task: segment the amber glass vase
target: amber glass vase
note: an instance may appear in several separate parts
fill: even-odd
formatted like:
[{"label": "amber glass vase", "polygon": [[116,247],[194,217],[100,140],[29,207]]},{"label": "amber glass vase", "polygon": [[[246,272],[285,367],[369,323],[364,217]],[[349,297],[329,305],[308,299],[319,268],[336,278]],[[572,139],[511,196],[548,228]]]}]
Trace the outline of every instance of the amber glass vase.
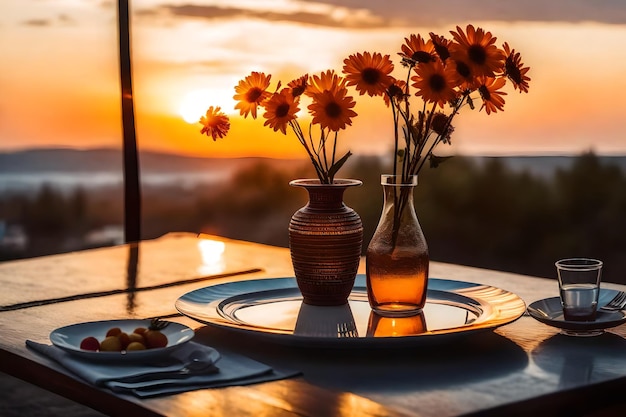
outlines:
[{"label": "amber glass vase", "polygon": [[360,216],[343,202],[344,191],[349,187],[359,186],[363,183],[359,180],[337,179],[331,184],[321,184],[319,180],[302,179],[291,181],[289,185],[306,188],[309,198],[307,205],[298,210],[292,217],[289,226],[289,242],[292,262],[297,283],[303,298],[303,302],[310,305],[340,305],[345,304],[353,287],[361,256],[363,233],[363,228]]},{"label": "amber glass vase", "polygon": [[379,223],[366,251],[366,270],[368,298],[371,308],[379,315],[389,317],[401,317],[419,314],[425,305],[429,270],[429,256],[427,244],[415,212],[413,200],[413,192],[417,182],[417,176],[411,176],[406,180],[394,175],[382,175],[381,179],[384,195],[383,209]]}]

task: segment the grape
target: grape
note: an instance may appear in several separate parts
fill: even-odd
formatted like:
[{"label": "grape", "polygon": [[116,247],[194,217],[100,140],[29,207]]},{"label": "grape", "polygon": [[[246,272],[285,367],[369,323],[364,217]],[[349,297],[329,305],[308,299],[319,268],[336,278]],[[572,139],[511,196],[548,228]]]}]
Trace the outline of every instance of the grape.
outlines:
[{"label": "grape", "polygon": [[122,350],[122,344],[120,340],[117,336],[108,336],[101,342],[100,346],[100,350],[103,351],[116,351],[118,352]]},{"label": "grape", "polygon": [[80,348],[84,350],[94,351],[98,351],[100,348],[100,344],[98,340],[94,337],[89,336],[91,337],[87,337],[81,341]]}]

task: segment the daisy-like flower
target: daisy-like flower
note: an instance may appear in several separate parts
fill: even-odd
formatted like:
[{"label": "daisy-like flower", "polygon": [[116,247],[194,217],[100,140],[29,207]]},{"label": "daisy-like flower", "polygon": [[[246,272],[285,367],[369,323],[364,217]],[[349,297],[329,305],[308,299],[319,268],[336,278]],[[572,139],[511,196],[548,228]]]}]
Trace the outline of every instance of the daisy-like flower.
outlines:
[{"label": "daisy-like flower", "polygon": [[504,91],[497,91],[505,85],[506,81],[504,78],[480,77],[478,90],[483,101],[483,105],[480,110],[484,108],[488,115],[492,112],[503,111],[505,102],[503,96],[508,94]]},{"label": "daisy-like flower", "polygon": [[466,29],[466,33],[457,25],[457,32],[452,31],[450,32],[456,42],[452,42],[449,49],[452,58],[467,63],[475,76],[481,76],[483,75],[492,77],[502,66],[505,59],[505,53],[494,45],[498,38],[492,36],[490,32],[486,32],[481,28],[475,29],[473,25],[468,25]]},{"label": "daisy-like flower", "polygon": [[266,91],[270,83],[271,75],[266,75],[261,72],[252,72],[250,75],[239,81],[238,85],[235,88],[236,95],[232,96],[234,100],[238,101],[234,109],[240,109],[240,114],[246,117],[251,114],[254,119],[256,119],[258,106],[262,104],[262,102],[270,96],[270,92]]},{"label": "daisy-like flower", "polygon": [[437,134],[441,137],[443,142],[449,144],[454,128],[450,123],[450,117],[442,112],[436,112],[432,117],[430,128]]},{"label": "daisy-like flower", "polygon": [[275,93],[268,99],[264,103],[265,112],[262,116],[267,119],[264,123],[264,126],[268,126],[275,131],[280,130],[284,135],[286,132],[287,124],[291,121],[296,119],[296,113],[300,110],[298,107],[298,99],[293,97],[292,92],[289,88],[285,88],[279,93]]},{"label": "daisy-like flower", "polygon": [[406,59],[415,63],[428,63],[435,60],[434,54],[435,50],[432,40],[425,41],[420,35],[411,34],[409,38],[405,38],[405,43],[401,47],[401,53],[398,54]]},{"label": "daisy-like flower", "polygon": [[457,97],[454,69],[450,66],[444,67],[441,62],[437,61],[426,65],[421,65],[414,68],[416,74],[410,79],[415,82],[411,85],[417,89],[416,96],[421,96],[425,101],[436,103],[443,108],[445,104],[454,101]]},{"label": "daisy-like flower", "polygon": [[350,56],[344,60],[343,74],[346,74],[347,86],[354,86],[361,96],[366,93],[370,96],[375,96],[384,95],[387,88],[394,80],[390,75],[394,68],[393,64],[390,59],[389,55],[383,55],[379,53],[373,53],[365,52]]},{"label": "daisy-like flower", "polygon": [[308,106],[313,117],[312,124],[319,124],[322,129],[328,129],[336,132],[352,124],[352,118],[357,116],[357,113],[352,110],[356,103],[351,96],[346,96],[347,90],[344,89],[337,92],[326,90],[322,93],[315,95],[313,103]]},{"label": "daisy-like flower", "polygon": [[[492,33],[468,24],[464,29],[457,25],[447,38],[431,32],[426,37],[412,33],[405,37],[398,54],[407,73],[398,79],[391,75],[395,68],[390,56],[375,52],[362,52],[353,54],[344,59],[342,71],[327,70],[315,75],[306,74],[289,82],[284,89],[280,83],[268,92],[271,76],[261,72],[252,72],[235,87],[236,108],[244,118],[251,114],[255,119],[261,107],[264,125],[284,134],[290,129],[308,154],[321,183],[330,184],[351,153],[336,155],[338,132],[352,125],[352,119],[358,115],[354,110],[357,96],[381,96],[392,112],[394,149],[393,173],[401,173],[403,178],[418,174],[428,160],[432,168],[448,158],[433,155],[434,148],[441,142],[449,144],[454,128],[451,123],[465,106],[475,111],[479,99],[487,114],[504,111],[505,95],[502,88],[509,79],[516,90],[528,93],[530,78],[520,55],[505,42],[499,49]],[[224,137],[230,128],[228,117],[212,106],[201,119],[203,133],[216,139]],[[307,129],[297,115],[301,111],[301,96],[307,96],[311,103],[307,106]],[[413,106],[412,100],[420,102],[417,108]]]},{"label": "daisy-like flower", "polygon": [[444,63],[450,56],[449,45],[450,47],[451,42],[442,36],[437,35],[430,31],[429,35],[434,49],[436,53]]},{"label": "daisy-like flower", "polygon": [[291,88],[291,93],[294,98],[298,97],[304,93],[306,89],[308,80],[308,74],[306,74],[288,83],[288,87]]},{"label": "daisy-like flower", "polygon": [[513,49],[511,49],[506,41],[503,46],[506,57],[504,68],[504,74],[513,84],[515,89],[519,89],[520,92],[528,92],[530,78],[525,74],[529,71],[530,67],[523,67],[524,64],[521,61],[521,55]]},{"label": "daisy-like flower", "polygon": [[472,72],[472,68],[466,62],[458,60],[451,60],[452,64],[454,68],[455,81],[457,85],[462,86],[461,90],[462,89],[472,88],[475,82],[475,79]]},{"label": "daisy-like flower", "polygon": [[201,130],[201,134],[205,134],[212,137],[215,142],[218,139],[226,136],[230,128],[229,118],[222,112],[220,107],[216,107],[210,106],[206,112],[206,116],[201,116],[200,122],[203,126]]},{"label": "daisy-like flower", "polygon": [[393,79],[392,83],[391,83],[387,89],[386,94],[383,96],[386,106],[389,107],[391,103],[391,100],[396,100],[394,101],[399,102],[407,97],[406,88],[406,83],[405,81]]},{"label": "daisy-like flower", "polygon": [[328,70],[318,75],[314,75],[308,78],[308,85],[304,93],[306,95],[313,98],[318,94],[322,93],[325,91],[330,91],[333,95],[341,90],[346,90],[346,80],[334,72],[334,70]]}]

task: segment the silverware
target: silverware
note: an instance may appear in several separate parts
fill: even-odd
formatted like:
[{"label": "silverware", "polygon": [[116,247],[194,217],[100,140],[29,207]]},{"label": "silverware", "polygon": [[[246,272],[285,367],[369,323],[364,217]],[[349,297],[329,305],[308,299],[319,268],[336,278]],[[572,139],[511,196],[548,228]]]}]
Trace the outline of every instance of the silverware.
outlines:
[{"label": "silverware", "polygon": [[167,371],[151,372],[144,374],[123,378],[118,381],[120,383],[135,383],[149,381],[153,381],[161,379],[183,379],[196,374],[207,375],[205,374],[215,373],[219,370],[215,365],[215,359],[211,354],[204,350],[195,350],[189,354],[188,358],[181,364],[181,368],[176,370]]},{"label": "silverware", "polygon": [[613,299],[608,303],[599,309],[606,311],[616,311],[624,309],[626,306],[626,292],[620,290]]},{"label": "silverware", "polygon": [[343,337],[358,337],[358,331],[354,322],[350,322],[352,323],[339,323],[337,326],[337,333],[338,337],[342,338]]}]

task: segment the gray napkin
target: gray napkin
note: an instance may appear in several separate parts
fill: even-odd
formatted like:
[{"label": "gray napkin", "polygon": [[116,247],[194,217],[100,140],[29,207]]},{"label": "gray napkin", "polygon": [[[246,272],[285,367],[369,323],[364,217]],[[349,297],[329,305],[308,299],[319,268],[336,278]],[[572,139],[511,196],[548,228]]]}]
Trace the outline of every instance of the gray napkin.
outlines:
[{"label": "gray napkin", "polygon": [[[126,362],[111,363],[90,361],[74,356],[58,347],[27,340],[26,345],[33,350],[54,360],[73,374],[92,384],[108,388],[116,392],[132,394],[140,398],[145,398],[206,388],[213,388],[234,385],[245,385],[287,378],[299,374],[299,372],[278,370],[244,356],[229,352],[220,354],[212,348],[198,343],[189,342],[172,353],[169,358],[159,362],[159,364],[138,364]],[[185,369],[186,357],[200,350],[206,350],[217,363],[197,371]]]}]

